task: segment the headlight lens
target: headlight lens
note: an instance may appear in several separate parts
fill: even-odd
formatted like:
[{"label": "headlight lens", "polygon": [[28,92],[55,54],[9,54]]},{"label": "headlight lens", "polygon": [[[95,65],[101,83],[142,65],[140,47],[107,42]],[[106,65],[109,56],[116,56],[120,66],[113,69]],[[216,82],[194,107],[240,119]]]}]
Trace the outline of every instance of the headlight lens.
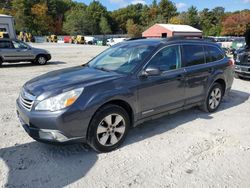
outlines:
[{"label": "headlight lens", "polygon": [[39,103],[38,104],[35,108],[35,110],[39,110],[46,111],[44,110],[48,111],[46,110],[52,111],[56,111],[67,107],[73,104],[81,94],[84,89],[85,88],[79,88],[77,89],[71,90],[58,95],[44,100]]}]

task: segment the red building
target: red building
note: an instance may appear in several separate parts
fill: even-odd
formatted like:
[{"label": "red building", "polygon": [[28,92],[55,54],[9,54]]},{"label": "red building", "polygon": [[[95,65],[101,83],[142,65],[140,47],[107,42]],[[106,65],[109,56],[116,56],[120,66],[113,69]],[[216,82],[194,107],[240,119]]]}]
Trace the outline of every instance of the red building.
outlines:
[{"label": "red building", "polygon": [[143,32],[142,35],[143,37],[152,38],[163,38],[175,36],[182,36],[197,37],[201,37],[202,35],[202,31],[188,25],[184,25],[168,24],[155,24]]}]

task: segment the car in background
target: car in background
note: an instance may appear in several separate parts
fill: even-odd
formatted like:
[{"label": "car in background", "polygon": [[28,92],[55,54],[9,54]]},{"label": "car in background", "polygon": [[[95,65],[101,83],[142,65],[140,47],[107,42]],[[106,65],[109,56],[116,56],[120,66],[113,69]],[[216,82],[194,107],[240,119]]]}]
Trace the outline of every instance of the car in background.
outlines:
[{"label": "car in background", "polygon": [[111,39],[107,39],[107,44],[106,42],[107,46],[112,46],[121,42],[127,41],[125,40],[128,38],[109,38]]},{"label": "car in background", "polygon": [[85,44],[93,45],[96,44],[96,38],[91,36],[84,36],[85,40]]},{"label": "car in background", "polygon": [[233,63],[217,44],[200,40],[143,39],[123,42],[111,47],[84,65],[50,72],[35,78],[25,83],[17,100],[17,114],[26,132],[34,139],[43,142],[54,142],[58,143],[75,142],[86,142],[95,150],[101,152],[107,152],[115,149],[124,141],[129,129],[146,121],[155,119],[165,115],[196,106],[200,106],[205,112],[215,112],[219,107],[223,97],[231,88],[234,76]]},{"label": "car in background", "polygon": [[9,39],[0,39],[0,65],[5,62],[11,63],[12,62],[31,62],[35,64],[41,65],[45,65],[51,58],[51,54],[46,50],[32,47],[27,44],[24,42],[14,39],[15,40]]},{"label": "car in background", "polygon": [[234,55],[235,63],[235,77],[238,78],[250,78],[250,46],[248,45],[246,45],[246,46],[235,51]]}]

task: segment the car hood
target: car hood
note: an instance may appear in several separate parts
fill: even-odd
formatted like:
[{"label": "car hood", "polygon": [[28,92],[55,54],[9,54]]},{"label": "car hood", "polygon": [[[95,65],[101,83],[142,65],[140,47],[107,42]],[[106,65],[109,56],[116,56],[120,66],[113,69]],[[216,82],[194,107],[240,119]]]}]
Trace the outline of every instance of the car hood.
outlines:
[{"label": "car hood", "polygon": [[84,87],[98,83],[115,79],[116,79],[121,77],[125,75],[112,72],[108,72],[92,68],[85,66],[80,66],[76,67],[68,68],[50,72],[43,75],[37,77],[27,82],[24,86],[25,90],[26,90],[31,94],[35,96],[38,96],[45,93],[54,93],[58,92],[59,93],[65,90],[67,90],[79,87]]}]

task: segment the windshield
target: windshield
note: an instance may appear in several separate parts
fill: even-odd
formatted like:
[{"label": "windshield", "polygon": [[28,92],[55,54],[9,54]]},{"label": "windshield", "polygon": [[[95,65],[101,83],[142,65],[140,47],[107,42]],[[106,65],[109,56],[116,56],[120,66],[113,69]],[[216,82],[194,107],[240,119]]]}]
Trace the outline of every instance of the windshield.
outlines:
[{"label": "windshield", "polygon": [[124,73],[128,73],[132,72],[133,69],[146,58],[149,53],[151,53],[154,48],[153,46],[145,45],[131,45],[127,45],[117,46],[111,47],[89,62],[88,66],[93,68],[100,69],[108,71],[115,71]]}]

